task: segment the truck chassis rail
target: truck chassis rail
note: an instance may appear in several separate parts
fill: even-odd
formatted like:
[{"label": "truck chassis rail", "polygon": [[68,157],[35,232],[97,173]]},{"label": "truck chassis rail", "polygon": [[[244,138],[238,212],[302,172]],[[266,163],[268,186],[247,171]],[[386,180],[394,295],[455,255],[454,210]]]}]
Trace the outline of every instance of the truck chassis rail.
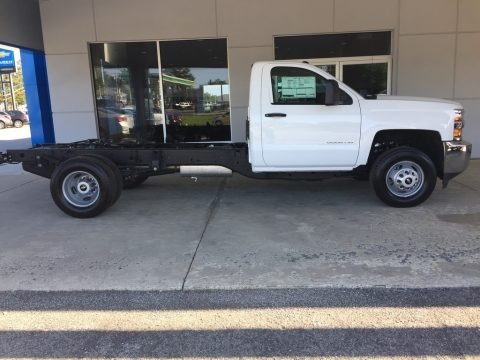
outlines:
[{"label": "truck chassis rail", "polygon": [[179,171],[179,167],[183,165],[190,166],[222,166],[247,177],[261,179],[288,179],[321,180],[338,175],[345,176],[349,173],[299,172],[284,172],[256,173],[252,172],[248,159],[248,148],[246,143],[207,143],[197,144],[193,143],[171,144],[111,144],[95,140],[83,141],[65,144],[46,144],[29,149],[15,150],[10,150],[0,155],[0,163],[22,163],[24,170],[49,179],[56,167],[65,161],[74,157],[88,155],[102,156],[112,161],[119,169],[123,176],[137,175],[154,176]]}]

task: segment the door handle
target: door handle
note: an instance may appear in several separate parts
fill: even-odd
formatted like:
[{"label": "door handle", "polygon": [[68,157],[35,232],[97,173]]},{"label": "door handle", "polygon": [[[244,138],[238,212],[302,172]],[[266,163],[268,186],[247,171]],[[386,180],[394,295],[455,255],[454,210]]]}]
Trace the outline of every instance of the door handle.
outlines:
[{"label": "door handle", "polygon": [[285,117],[288,115],[284,113],[268,113],[264,115],[266,116],[264,117]]}]

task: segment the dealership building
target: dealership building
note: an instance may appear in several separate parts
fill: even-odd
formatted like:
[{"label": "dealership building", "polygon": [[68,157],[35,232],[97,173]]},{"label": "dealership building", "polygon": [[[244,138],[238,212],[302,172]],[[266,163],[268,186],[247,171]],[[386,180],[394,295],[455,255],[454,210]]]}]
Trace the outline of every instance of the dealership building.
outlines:
[{"label": "dealership building", "polygon": [[[30,63],[36,72],[27,86],[37,86],[39,111],[30,108],[34,142],[53,139],[59,143],[100,137],[115,141],[193,141],[245,141],[250,69],[254,62],[264,60],[293,60],[306,61],[332,74],[367,98],[377,95],[403,95],[451,99],[464,104],[466,122],[465,139],[473,143],[473,157],[480,157],[480,3],[476,0],[121,0],[2,0],[0,19],[0,43],[19,47],[35,55]],[[47,77],[42,80],[41,73],[45,63]]]}]

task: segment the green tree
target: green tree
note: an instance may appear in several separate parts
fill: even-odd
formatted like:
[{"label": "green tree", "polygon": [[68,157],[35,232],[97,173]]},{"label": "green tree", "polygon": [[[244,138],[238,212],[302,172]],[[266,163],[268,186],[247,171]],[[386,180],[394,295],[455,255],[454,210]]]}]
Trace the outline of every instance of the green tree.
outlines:
[{"label": "green tree", "polygon": [[[26,100],[23,79],[23,75],[21,67],[17,64],[17,72],[11,74],[13,82],[13,90],[17,107],[22,106],[26,104]],[[0,104],[4,104],[7,111],[13,109],[13,106],[11,98],[11,92],[9,80],[8,75],[1,75],[3,83],[3,89],[0,89]]]},{"label": "green tree", "polygon": [[26,105],[26,100],[24,84],[23,77],[23,73],[21,67],[18,67],[18,68],[17,72],[12,75],[14,92],[15,96],[15,99],[17,106],[22,105]]}]

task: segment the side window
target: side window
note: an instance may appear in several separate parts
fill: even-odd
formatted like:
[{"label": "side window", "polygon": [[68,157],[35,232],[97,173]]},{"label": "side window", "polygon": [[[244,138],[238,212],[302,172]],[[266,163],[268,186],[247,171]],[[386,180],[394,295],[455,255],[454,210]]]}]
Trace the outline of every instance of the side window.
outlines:
[{"label": "side window", "polygon": [[[325,105],[326,85],[327,81],[323,77],[316,73],[306,69],[291,67],[276,67],[271,70],[271,79],[273,95],[273,104],[278,105]],[[341,90],[339,105],[343,105],[352,104],[353,102],[349,95]]]}]

